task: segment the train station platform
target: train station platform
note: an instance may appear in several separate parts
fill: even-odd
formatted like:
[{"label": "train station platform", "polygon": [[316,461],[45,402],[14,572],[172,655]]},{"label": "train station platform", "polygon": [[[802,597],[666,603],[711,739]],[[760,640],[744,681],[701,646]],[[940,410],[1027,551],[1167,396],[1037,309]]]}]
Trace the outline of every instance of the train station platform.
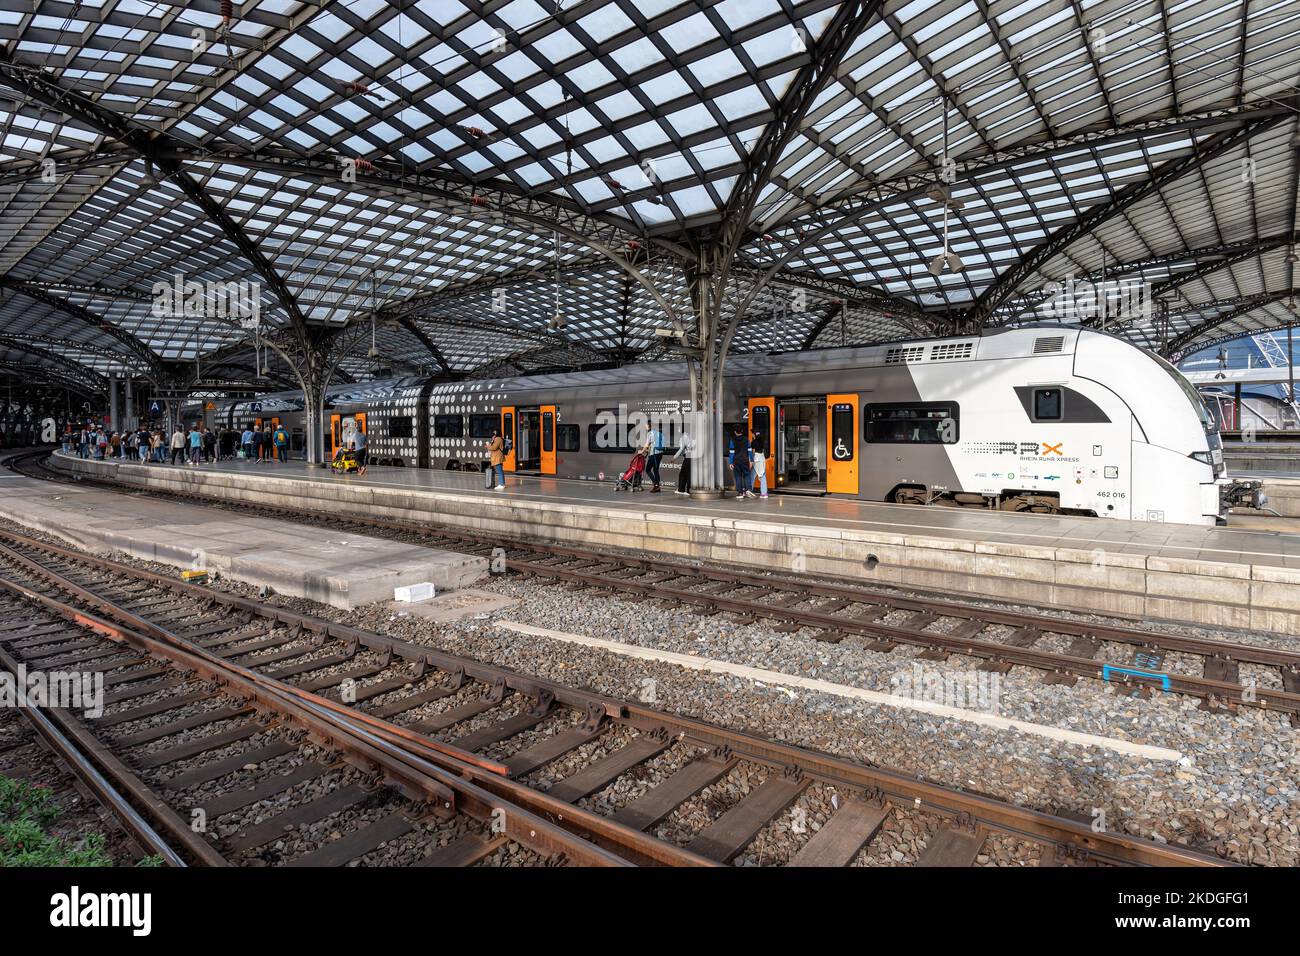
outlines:
[{"label": "train station platform", "polygon": [[776,571],[799,571],[877,584],[1126,616],[1300,635],[1300,536],[1291,533],[899,505],[779,494],[765,500],[696,501],[670,493],[616,494],[613,484],[510,476],[506,492],[484,490],[481,474],[373,466],[365,477],[341,476],[294,461],[281,465],[232,461],[193,467],[79,460],[59,454],[59,467],[88,475],[108,475],[132,487],[198,493],[221,499],[434,523],[484,535],[501,534],[582,546],[611,546]]},{"label": "train station platform", "polygon": [[394,587],[430,581],[440,590],[468,587],[489,572],[486,559],[355,534],[327,534],[295,522],[233,515],[198,504],[153,500],[143,495],[125,495],[93,486],[78,487],[26,478],[6,472],[0,482],[0,517],[9,528],[23,524],[93,553],[116,551],[185,569],[202,569],[254,585],[267,585],[280,594],[308,598],[344,609],[393,598]]}]

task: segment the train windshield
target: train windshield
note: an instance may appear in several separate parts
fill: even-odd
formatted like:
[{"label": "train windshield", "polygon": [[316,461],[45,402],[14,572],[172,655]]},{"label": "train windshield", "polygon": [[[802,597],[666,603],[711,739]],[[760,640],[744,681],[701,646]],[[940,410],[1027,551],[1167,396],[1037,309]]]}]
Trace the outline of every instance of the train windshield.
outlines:
[{"label": "train windshield", "polygon": [[1153,356],[1157,362],[1170,376],[1188,399],[1199,418],[1206,432],[1216,432],[1217,428],[1215,420],[1197,389],[1174,366],[1158,356]]}]

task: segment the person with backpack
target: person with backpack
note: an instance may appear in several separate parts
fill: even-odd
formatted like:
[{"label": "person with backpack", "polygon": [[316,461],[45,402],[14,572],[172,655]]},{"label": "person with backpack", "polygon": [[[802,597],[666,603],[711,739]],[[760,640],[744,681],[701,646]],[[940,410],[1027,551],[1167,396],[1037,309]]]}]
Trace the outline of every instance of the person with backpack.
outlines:
[{"label": "person with backpack", "polygon": [[647,437],[647,445],[646,474],[652,483],[651,492],[656,493],[661,492],[661,483],[660,464],[664,451],[664,439],[662,431],[655,425],[650,430]]},{"label": "person with backpack", "polygon": [[488,447],[490,468],[497,478],[493,490],[505,490],[503,465],[506,452],[505,442],[497,429],[493,429],[491,438]]},{"label": "person with backpack", "polygon": [[287,456],[289,441],[289,436],[287,431],[283,425],[278,425],[273,435],[273,439],[277,460],[281,463],[287,462]]},{"label": "person with backpack", "polygon": [[732,467],[738,499],[753,497],[752,491],[748,490],[752,487],[751,458],[752,453],[748,442],[745,438],[743,426],[737,425],[729,442],[729,462]]}]

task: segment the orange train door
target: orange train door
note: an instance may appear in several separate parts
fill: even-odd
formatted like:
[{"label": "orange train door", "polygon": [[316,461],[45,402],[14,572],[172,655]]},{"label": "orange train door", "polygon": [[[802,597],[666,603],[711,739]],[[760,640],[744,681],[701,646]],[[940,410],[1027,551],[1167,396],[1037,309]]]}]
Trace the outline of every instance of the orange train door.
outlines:
[{"label": "orange train door", "polygon": [[[776,447],[774,425],[776,417],[776,401],[774,397],[762,397],[748,399],[748,435],[751,441],[757,433],[765,436],[765,470],[769,490],[775,490],[775,451]],[[755,473],[754,478],[755,487],[759,482],[759,476]]]},{"label": "orange train door", "polygon": [[330,460],[334,458],[342,441],[342,415],[335,414],[330,416]]},{"label": "orange train door", "polygon": [[540,407],[541,421],[541,475],[553,475],[557,474],[556,430],[557,408],[553,405],[545,405]]},{"label": "orange train door", "polygon": [[501,434],[503,441],[510,440],[510,451],[504,456],[503,467],[505,472],[512,472],[516,470],[515,443],[515,409],[512,405],[501,408]]},{"label": "orange train door", "polygon": [[835,394],[826,396],[827,424],[827,492],[832,493],[859,495],[859,468],[858,431],[859,406],[857,394]]}]

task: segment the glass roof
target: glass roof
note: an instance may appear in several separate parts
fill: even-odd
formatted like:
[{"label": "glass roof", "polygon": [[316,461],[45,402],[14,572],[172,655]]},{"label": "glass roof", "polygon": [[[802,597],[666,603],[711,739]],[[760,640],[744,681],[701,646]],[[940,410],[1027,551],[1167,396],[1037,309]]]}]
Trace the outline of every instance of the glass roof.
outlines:
[{"label": "glass roof", "polygon": [[[157,375],[185,364],[242,382],[262,371],[247,328],[209,305],[227,287],[251,288],[263,336],[309,327],[356,345],[341,374],[490,374],[680,358],[657,330],[691,317],[690,258],[728,226],[723,213],[753,187],[723,307],[737,325],[732,351],[786,350],[880,341],[1054,317],[1049,287],[1067,280],[1142,283],[1156,305],[1106,328],[1169,355],[1230,335],[1292,323],[1300,161],[1300,7],[1288,0],[908,0],[845,5],[835,0],[491,0],[247,0],[222,6],[129,0],[0,0],[0,363],[41,362],[60,373]],[[158,288],[198,283],[208,304],[198,309],[159,307]],[[863,11],[846,43],[828,55],[837,27]],[[960,264],[931,272],[944,250]]]}]

